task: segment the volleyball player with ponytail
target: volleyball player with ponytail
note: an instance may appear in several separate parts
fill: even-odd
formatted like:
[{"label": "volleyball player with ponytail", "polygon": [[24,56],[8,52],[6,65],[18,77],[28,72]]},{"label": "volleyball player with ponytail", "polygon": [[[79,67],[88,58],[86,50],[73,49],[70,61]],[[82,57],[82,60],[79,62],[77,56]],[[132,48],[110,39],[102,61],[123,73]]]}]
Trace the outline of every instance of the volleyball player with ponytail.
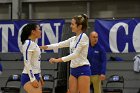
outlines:
[{"label": "volleyball player with ponytail", "polygon": [[35,40],[41,37],[41,33],[39,25],[38,25],[34,23],[30,23],[26,25],[23,29],[21,34],[22,50],[23,55],[24,59],[24,69],[22,73],[21,79],[21,83],[24,89],[27,93],[42,93],[42,87],[44,83],[41,76],[40,62],[40,58],[41,52],[39,47],[35,42]]},{"label": "volleyball player with ponytail", "polygon": [[51,58],[49,61],[52,63],[67,62],[71,60],[70,67],[69,87],[69,92],[72,93],[89,93],[90,91],[90,75],[91,73],[90,68],[90,64],[88,60],[87,59],[88,48],[89,44],[89,40],[88,36],[84,33],[86,31],[87,27],[88,19],[86,15],[85,14],[81,14],[81,15],[74,16],[71,21],[71,25],[70,26],[72,30],[72,32],[76,33],[76,36],[74,36],[70,38],[67,40],[54,44],[43,46],[39,47],[42,49],[49,50],[53,49],[66,47],[70,47],[70,54],[61,58]]}]

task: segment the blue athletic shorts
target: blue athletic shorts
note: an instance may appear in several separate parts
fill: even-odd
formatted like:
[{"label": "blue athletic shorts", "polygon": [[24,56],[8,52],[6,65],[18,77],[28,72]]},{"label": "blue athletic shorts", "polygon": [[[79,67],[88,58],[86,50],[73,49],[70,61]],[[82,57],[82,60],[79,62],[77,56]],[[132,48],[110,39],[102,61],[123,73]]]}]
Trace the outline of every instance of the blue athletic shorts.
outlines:
[{"label": "blue athletic shorts", "polygon": [[[30,79],[28,75],[29,74],[26,74],[22,73],[21,78],[21,85],[24,86],[29,80],[30,82]],[[39,74],[34,74],[34,75],[37,81],[38,80],[39,82],[40,79]]]},{"label": "blue athletic shorts", "polygon": [[91,72],[90,67],[89,65],[83,65],[85,66],[81,66],[76,68],[71,68],[70,70],[70,74],[77,78],[80,76],[91,76]]}]

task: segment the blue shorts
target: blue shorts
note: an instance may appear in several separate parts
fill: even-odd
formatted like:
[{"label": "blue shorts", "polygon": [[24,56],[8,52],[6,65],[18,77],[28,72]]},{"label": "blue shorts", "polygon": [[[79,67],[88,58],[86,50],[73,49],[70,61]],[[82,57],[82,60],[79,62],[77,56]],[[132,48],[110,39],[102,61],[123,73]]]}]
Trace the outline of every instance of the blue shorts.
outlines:
[{"label": "blue shorts", "polygon": [[[24,86],[29,80],[30,82],[30,79],[28,75],[29,74],[26,74],[22,73],[21,78],[21,85]],[[40,79],[39,74],[34,74],[34,75],[37,81],[38,80],[39,82]]]},{"label": "blue shorts", "polygon": [[91,76],[91,72],[90,67],[89,65],[83,65],[85,66],[81,66],[76,68],[71,68],[70,70],[70,74],[77,78],[80,76]]}]

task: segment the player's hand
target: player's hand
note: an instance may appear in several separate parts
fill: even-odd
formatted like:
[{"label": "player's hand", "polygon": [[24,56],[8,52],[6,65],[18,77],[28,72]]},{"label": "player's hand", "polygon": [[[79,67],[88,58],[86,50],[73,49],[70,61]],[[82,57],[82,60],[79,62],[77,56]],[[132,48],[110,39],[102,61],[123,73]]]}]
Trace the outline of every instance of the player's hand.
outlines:
[{"label": "player's hand", "polygon": [[60,58],[56,59],[57,58],[50,58],[49,62],[53,64],[54,63],[62,62],[64,61]]},{"label": "player's hand", "polygon": [[56,59],[57,58],[50,58],[49,62],[52,63],[52,64],[57,62]]},{"label": "player's hand", "polygon": [[38,88],[39,86],[39,82],[37,80],[33,80],[35,81],[31,82],[31,84],[34,88]]},{"label": "player's hand", "polygon": [[99,80],[105,80],[106,78],[107,77],[103,74],[101,74],[99,78],[101,79]]}]

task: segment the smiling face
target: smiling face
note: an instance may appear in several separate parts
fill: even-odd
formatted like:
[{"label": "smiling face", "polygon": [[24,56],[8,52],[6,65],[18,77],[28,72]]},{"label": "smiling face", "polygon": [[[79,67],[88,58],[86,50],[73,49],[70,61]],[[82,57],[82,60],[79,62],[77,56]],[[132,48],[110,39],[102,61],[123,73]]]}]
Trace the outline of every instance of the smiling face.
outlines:
[{"label": "smiling face", "polygon": [[82,25],[78,25],[77,27],[76,20],[74,19],[71,20],[71,25],[70,26],[72,30],[72,32],[76,32],[75,33],[79,31],[82,31]]}]

